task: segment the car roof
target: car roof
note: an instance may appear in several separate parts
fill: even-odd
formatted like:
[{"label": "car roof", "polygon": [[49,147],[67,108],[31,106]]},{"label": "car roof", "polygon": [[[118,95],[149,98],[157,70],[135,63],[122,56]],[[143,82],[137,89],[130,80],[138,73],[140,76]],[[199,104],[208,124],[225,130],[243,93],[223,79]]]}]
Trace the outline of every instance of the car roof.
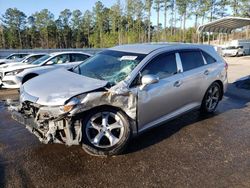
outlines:
[{"label": "car roof", "polygon": [[213,46],[201,44],[200,44],[180,43],[146,43],[142,44],[131,44],[116,46],[108,49],[113,50],[127,52],[135,53],[148,54],[154,51],[163,48],[170,49],[179,48],[177,49],[184,48],[210,48]]},{"label": "car roof", "polygon": [[65,51],[61,52],[54,52],[50,53],[51,56],[55,56],[63,54],[74,54],[72,53],[77,54],[82,54],[92,56],[89,54],[84,52],[76,51]]},{"label": "car roof", "polygon": [[47,55],[47,53],[34,53],[30,54],[27,56],[25,57],[30,57],[40,55]]},{"label": "car roof", "polygon": [[27,55],[25,54],[29,55],[31,53],[26,52],[28,53],[23,52],[25,53],[13,53],[9,54],[9,56],[12,55]]}]

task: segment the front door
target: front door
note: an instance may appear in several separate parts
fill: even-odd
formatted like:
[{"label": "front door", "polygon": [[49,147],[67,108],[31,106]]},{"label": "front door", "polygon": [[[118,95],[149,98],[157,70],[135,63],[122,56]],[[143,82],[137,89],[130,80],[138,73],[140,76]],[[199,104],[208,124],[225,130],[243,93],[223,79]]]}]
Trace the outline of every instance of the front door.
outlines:
[{"label": "front door", "polygon": [[148,74],[155,75],[159,77],[159,82],[154,84],[149,85],[142,90],[138,89],[138,127],[140,131],[152,125],[168,114],[179,109],[183,105],[183,101],[185,98],[184,94],[182,90],[183,84],[182,85],[183,74],[179,73],[179,69],[177,68],[176,57],[175,53],[164,53],[157,56],[150,62],[149,62],[141,72],[142,76]]}]

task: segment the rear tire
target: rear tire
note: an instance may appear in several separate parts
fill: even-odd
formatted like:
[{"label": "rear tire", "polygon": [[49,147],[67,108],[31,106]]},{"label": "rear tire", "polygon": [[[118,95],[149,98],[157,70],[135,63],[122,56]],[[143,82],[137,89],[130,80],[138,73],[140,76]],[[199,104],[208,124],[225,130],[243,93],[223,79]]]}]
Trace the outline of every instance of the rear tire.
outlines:
[{"label": "rear tire", "polygon": [[210,85],[210,86],[207,90],[202,102],[202,104],[200,110],[202,113],[211,114],[209,113],[214,113],[222,96],[223,95],[221,86],[216,82]]},{"label": "rear tire", "polygon": [[103,108],[97,109],[90,112],[87,117],[82,120],[82,147],[88,154],[96,156],[108,156],[117,155],[121,153],[125,148],[130,138],[131,133],[129,121],[127,115],[124,113],[122,111],[107,107]]}]

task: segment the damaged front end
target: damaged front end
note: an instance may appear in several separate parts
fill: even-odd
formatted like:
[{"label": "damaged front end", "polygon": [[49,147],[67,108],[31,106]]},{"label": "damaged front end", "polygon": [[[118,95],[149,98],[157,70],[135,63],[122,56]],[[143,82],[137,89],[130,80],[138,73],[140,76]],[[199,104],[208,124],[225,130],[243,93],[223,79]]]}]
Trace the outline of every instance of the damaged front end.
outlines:
[{"label": "damaged front end", "polygon": [[52,107],[40,106],[34,103],[28,101],[24,101],[19,107],[14,108],[10,108],[13,119],[26,126],[29,131],[37,136],[41,142],[46,144],[49,143],[63,143],[67,145],[78,145],[81,139],[81,135],[80,122],[78,121],[73,121],[72,118],[67,116],[67,113],[62,113],[59,107]]},{"label": "damaged front end", "polygon": [[21,102],[20,106],[14,108],[12,107],[9,108],[12,112],[13,119],[25,125],[31,132],[37,136],[42,143],[60,143],[68,145],[78,145],[81,143],[82,135],[81,124],[83,119],[90,110],[100,107],[105,106],[109,106],[113,107],[118,108],[125,112],[129,118],[131,122],[132,128],[132,132],[137,132],[136,121],[136,109],[137,99],[136,94],[128,90],[127,88],[120,85],[120,87],[114,87],[109,89],[105,89],[82,94],[73,97],[66,101],[63,106],[46,106],[40,105],[36,103],[36,99],[31,99],[31,96],[26,94],[26,96],[22,95],[21,98]]}]

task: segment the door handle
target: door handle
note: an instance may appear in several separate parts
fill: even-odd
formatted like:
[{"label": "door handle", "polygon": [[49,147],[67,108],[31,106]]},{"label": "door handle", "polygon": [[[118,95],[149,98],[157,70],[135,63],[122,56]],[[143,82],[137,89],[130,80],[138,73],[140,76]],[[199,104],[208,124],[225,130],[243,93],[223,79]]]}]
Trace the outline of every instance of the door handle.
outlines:
[{"label": "door handle", "polygon": [[204,75],[209,75],[209,70],[205,70],[204,73]]},{"label": "door handle", "polygon": [[180,87],[182,85],[182,81],[177,81],[174,83],[174,87]]}]

